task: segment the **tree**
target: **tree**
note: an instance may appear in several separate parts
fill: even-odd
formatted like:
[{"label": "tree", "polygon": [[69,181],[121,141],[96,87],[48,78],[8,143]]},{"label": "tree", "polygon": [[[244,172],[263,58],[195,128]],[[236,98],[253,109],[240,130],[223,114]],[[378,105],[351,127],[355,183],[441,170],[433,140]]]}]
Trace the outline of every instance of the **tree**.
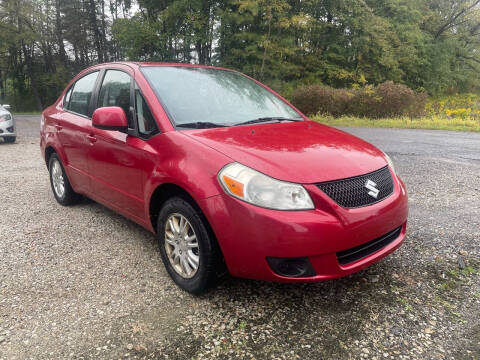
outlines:
[{"label": "tree", "polygon": [[389,80],[432,93],[478,90],[480,77],[480,0],[135,0],[0,0],[0,96],[23,110],[39,109],[53,102],[70,78],[81,69],[99,62],[119,60],[164,61],[220,65],[239,70],[259,79],[288,95],[295,85],[321,83],[338,88],[380,83]]}]

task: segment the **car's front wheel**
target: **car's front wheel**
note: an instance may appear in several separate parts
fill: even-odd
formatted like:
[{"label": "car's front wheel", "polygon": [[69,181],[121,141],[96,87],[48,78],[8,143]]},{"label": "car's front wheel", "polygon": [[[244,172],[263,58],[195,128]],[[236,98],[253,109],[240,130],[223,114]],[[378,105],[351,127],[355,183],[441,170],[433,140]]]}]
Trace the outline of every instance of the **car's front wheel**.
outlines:
[{"label": "car's front wheel", "polygon": [[188,292],[195,294],[200,294],[206,291],[216,283],[217,277],[217,268],[219,263],[220,253],[216,241],[210,233],[204,217],[189,202],[179,197],[175,197],[166,201],[159,214],[157,229],[157,233],[162,259],[169,274],[176,284]]},{"label": "car's front wheel", "polygon": [[50,181],[53,192],[56,199],[60,204],[65,206],[72,205],[78,202],[81,198],[80,194],[75,193],[71,186],[62,164],[57,154],[53,153],[50,157],[49,162],[49,167]]}]

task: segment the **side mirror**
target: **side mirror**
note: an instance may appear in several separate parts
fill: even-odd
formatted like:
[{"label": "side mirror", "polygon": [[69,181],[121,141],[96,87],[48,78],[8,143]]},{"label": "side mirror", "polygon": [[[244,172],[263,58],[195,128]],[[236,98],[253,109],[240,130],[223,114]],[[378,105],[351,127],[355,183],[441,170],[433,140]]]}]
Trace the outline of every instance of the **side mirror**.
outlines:
[{"label": "side mirror", "polygon": [[7,104],[3,104],[2,107],[7,110],[10,110],[11,106]]},{"label": "side mirror", "polygon": [[109,130],[125,132],[128,128],[128,123],[126,115],[123,109],[119,107],[103,107],[95,110],[92,117],[92,123],[93,127],[105,130]]}]

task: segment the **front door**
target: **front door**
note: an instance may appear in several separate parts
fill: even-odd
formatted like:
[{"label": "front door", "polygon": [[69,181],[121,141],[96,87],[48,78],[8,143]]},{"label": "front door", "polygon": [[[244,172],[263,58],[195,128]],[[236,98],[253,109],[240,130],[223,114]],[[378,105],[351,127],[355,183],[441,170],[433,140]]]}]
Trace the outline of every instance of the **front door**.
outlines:
[{"label": "front door", "polygon": [[[93,195],[106,204],[129,216],[142,222],[146,221],[144,207],[143,186],[144,182],[142,152],[143,140],[118,131],[114,131],[92,128],[90,149],[88,157],[88,165]],[[131,87],[133,79],[128,72],[109,68],[105,73],[99,93],[97,107],[114,106],[121,107],[125,112],[129,121],[130,127],[133,127],[131,96]]]}]

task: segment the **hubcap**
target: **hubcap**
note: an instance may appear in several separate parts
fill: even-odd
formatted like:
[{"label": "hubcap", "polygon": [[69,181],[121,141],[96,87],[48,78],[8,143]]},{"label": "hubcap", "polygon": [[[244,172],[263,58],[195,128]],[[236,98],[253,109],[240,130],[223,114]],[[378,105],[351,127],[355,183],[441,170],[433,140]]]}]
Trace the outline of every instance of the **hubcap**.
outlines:
[{"label": "hubcap", "polygon": [[196,273],[199,266],[199,248],[197,238],[193,228],[188,220],[183,215],[175,213],[168,217],[165,226],[165,238],[164,243],[167,256],[172,266],[178,274],[184,278],[192,278]]},{"label": "hubcap", "polygon": [[65,191],[65,185],[62,168],[58,160],[55,160],[53,163],[51,172],[52,172],[51,176],[54,189],[55,192],[57,196],[61,198],[64,195]]}]

